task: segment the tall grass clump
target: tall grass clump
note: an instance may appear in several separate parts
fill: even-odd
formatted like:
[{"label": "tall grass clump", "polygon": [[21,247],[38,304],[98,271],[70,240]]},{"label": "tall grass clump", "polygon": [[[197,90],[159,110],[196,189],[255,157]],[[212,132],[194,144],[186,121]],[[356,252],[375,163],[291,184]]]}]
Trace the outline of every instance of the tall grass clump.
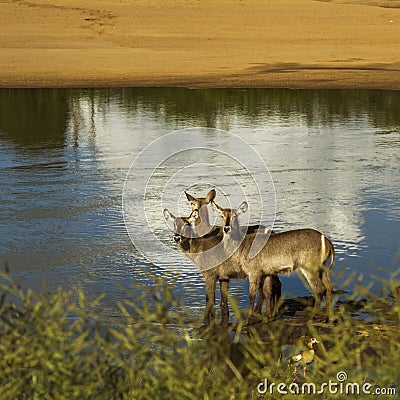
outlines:
[{"label": "tall grass clump", "polygon": [[[173,284],[168,284],[161,278],[154,279],[151,287],[135,287],[132,294],[119,302],[120,317],[109,321],[102,318],[99,304],[102,298],[89,301],[81,289],[71,291],[37,292],[22,289],[8,276],[4,274],[0,288],[0,399],[185,399],[344,398],[340,394],[334,395],[328,393],[318,394],[260,394],[257,388],[261,381],[291,384],[293,377],[284,360],[279,364],[281,346],[307,336],[317,336],[321,344],[316,353],[315,365],[307,380],[319,385],[330,379],[334,380],[339,371],[345,371],[352,382],[370,382],[376,386],[399,389],[400,354],[400,321],[399,294],[395,289],[393,302],[388,300],[384,318],[371,323],[353,318],[344,307],[337,306],[335,322],[296,322],[280,317],[271,321],[255,324],[245,328],[240,323],[240,311],[232,298],[231,303],[238,322],[235,331],[214,325],[205,329],[173,295]],[[346,396],[346,398],[364,398],[361,396]]]}]

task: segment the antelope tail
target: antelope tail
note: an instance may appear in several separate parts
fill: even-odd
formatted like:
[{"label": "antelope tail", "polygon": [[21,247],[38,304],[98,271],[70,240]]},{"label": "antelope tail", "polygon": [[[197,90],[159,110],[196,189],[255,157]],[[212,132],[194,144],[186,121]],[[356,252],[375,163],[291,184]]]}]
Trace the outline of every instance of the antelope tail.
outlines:
[{"label": "antelope tail", "polygon": [[334,264],[335,258],[335,252],[334,247],[331,241],[325,237],[325,246],[327,250],[326,255],[326,257],[324,261],[327,261],[329,257],[331,257],[331,261],[328,267],[327,268],[327,275],[329,279],[329,273],[332,268]]}]

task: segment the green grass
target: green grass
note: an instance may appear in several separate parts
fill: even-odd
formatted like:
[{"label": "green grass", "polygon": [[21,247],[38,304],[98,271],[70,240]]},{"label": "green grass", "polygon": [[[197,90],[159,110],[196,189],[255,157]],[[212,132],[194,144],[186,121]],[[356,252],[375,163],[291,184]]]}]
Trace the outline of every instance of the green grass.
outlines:
[{"label": "green grass", "polygon": [[[384,320],[369,323],[364,320],[355,320],[342,305],[336,312],[336,321],[330,324],[292,321],[282,318],[241,329],[245,343],[234,343],[227,330],[217,326],[202,330],[200,321],[193,322],[187,311],[173,296],[173,285],[168,285],[161,279],[155,279],[152,287],[141,288],[142,296],[134,301],[124,300],[118,304],[122,315],[108,326],[101,317],[98,305],[100,298],[90,302],[80,288],[70,293],[63,291],[40,293],[23,290],[5,274],[1,283],[0,326],[0,399],[228,399],[297,398],[356,399],[372,397],[365,395],[356,396],[332,395],[326,391],[324,395],[280,395],[275,389],[274,394],[258,394],[257,387],[266,377],[269,382],[290,384],[293,378],[286,364],[278,365],[280,346],[306,336],[317,336],[321,343],[316,353],[316,362],[313,373],[308,379],[318,386],[330,380],[336,381],[338,371],[345,371],[349,377],[346,382],[371,383],[375,387],[389,388],[396,385],[397,397],[400,392],[400,310],[398,292],[393,302],[379,300],[386,304]],[[232,299],[234,312],[240,314]]]}]

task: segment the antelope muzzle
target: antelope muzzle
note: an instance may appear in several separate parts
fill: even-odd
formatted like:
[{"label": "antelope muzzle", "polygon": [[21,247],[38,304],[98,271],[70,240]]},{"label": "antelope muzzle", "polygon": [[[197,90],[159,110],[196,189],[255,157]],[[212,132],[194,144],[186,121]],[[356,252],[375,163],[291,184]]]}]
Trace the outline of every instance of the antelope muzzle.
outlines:
[{"label": "antelope muzzle", "polygon": [[225,233],[227,233],[227,234],[231,232],[231,227],[230,226],[226,226],[223,228]]}]

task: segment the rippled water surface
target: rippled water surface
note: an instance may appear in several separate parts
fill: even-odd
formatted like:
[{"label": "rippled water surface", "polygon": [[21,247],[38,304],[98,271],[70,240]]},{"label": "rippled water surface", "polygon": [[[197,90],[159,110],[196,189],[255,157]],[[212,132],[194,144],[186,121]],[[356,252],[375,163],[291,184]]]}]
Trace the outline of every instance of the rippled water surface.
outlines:
[{"label": "rippled water surface", "polygon": [[[197,269],[165,253],[161,265],[153,265],[141,256],[131,242],[125,228],[122,210],[122,191],[129,168],[138,153],[155,139],[173,130],[196,126],[213,127],[233,132],[254,147],[268,166],[275,184],[277,213],[274,227],[277,231],[311,226],[325,233],[334,242],[337,253],[335,271],[344,271],[334,279],[338,288],[354,272],[357,279],[370,286],[373,292],[380,293],[382,279],[387,279],[399,268],[400,230],[400,93],[387,91],[335,91],[244,89],[193,90],[176,88],[155,89],[69,90],[0,90],[0,262],[9,264],[12,276],[21,277],[23,286],[40,289],[44,286],[70,288],[79,284],[92,296],[106,292],[105,312],[112,316],[116,309],[114,305],[124,294],[124,288],[136,283],[150,283],[142,271],[149,270],[156,275],[179,273],[176,291],[195,312],[200,312],[204,303],[204,282]],[[306,295],[308,291],[297,277],[283,278],[285,295]],[[161,206],[149,211],[161,219],[155,231],[161,240],[173,242],[171,233],[163,222]],[[246,303],[247,284],[243,281],[232,284],[232,292],[243,307]],[[157,171],[162,179],[168,179],[172,171],[166,168]],[[354,279],[345,289],[351,292],[356,289]],[[206,180],[204,176],[193,176],[193,183]],[[184,166],[187,160],[175,159],[175,164]],[[183,188],[176,186],[177,202]],[[213,163],[212,157],[206,154],[204,162]]]}]

